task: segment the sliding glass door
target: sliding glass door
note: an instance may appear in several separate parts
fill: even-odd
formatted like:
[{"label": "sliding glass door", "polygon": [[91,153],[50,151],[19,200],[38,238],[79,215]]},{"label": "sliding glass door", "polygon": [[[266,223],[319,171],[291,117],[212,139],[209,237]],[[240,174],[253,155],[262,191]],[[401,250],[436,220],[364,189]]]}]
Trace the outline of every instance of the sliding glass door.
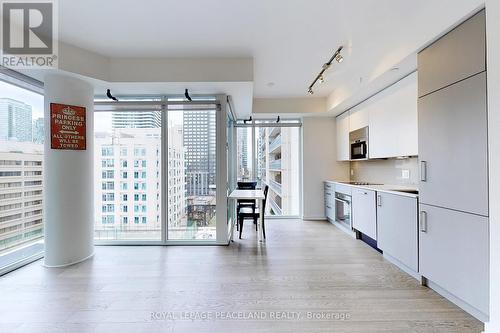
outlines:
[{"label": "sliding glass door", "polygon": [[168,112],[168,195],[168,240],[216,240],[216,188],[217,180],[216,173],[217,169],[216,158],[216,110],[173,110]]},{"label": "sliding glass door", "polygon": [[283,120],[279,123],[269,120],[255,120],[251,123],[241,123],[237,125],[238,171],[238,180],[242,181],[249,180],[256,180],[259,187],[269,186],[268,203],[266,210],[267,216],[286,217],[296,217],[300,215],[300,177],[301,171],[300,128],[300,122],[292,120]]}]

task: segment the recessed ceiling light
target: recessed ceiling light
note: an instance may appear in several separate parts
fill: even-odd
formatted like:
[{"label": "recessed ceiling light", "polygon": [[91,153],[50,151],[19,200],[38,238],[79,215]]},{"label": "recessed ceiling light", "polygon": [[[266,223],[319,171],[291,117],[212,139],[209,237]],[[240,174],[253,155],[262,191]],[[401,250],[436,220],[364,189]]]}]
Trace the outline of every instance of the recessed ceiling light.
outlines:
[{"label": "recessed ceiling light", "polygon": [[320,75],[319,80],[320,83],[324,83],[325,81],[324,76],[322,75]]}]

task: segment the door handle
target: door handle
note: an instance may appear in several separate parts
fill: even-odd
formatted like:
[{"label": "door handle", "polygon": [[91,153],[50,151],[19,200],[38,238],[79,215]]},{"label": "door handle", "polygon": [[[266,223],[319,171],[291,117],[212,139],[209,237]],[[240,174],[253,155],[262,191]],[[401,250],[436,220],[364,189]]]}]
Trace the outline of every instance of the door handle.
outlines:
[{"label": "door handle", "polygon": [[425,182],[427,181],[427,161],[421,161],[420,164],[420,181]]},{"label": "door handle", "polygon": [[377,195],[377,206],[379,206],[379,208],[382,204],[381,195]]},{"label": "door handle", "polygon": [[420,222],[419,220],[420,227],[420,231],[426,233],[427,231],[427,212],[425,211],[421,211],[420,214]]}]

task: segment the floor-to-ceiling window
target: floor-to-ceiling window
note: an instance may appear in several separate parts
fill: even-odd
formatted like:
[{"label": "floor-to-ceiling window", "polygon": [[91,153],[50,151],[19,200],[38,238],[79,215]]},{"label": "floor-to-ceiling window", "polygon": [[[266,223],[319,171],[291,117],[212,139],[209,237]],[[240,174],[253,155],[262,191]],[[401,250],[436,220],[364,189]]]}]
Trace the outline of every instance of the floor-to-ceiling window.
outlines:
[{"label": "floor-to-ceiling window", "polygon": [[113,111],[111,112],[96,112],[94,120],[94,172],[95,194],[95,240],[161,240],[161,199],[161,149],[162,145],[161,134],[161,111]]},{"label": "floor-to-ceiling window", "polygon": [[301,154],[300,147],[300,122],[295,120],[282,120],[278,123],[274,120],[255,120],[250,123],[239,123],[237,129],[237,148],[238,180],[256,180],[259,187],[269,186],[268,203],[265,213],[270,216],[298,216],[300,212],[300,158]]},{"label": "floor-to-ceiling window", "polygon": [[120,103],[110,105],[105,102],[96,102],[95,125],[95,240],[107,242],[123,242],[216,241],[217,181],[217,112],[221,110],[215,98],[200,99],[187,103],[183,99],[163,97],[147,99],[120,99]]},{"label": "floor-to-ceiling window", "polygon": [[43,175],[44,109],[42,90],[40,86],[31,85],[1,73],[0,78],[0,271],[29,258],[40,255],[43,251]]}]

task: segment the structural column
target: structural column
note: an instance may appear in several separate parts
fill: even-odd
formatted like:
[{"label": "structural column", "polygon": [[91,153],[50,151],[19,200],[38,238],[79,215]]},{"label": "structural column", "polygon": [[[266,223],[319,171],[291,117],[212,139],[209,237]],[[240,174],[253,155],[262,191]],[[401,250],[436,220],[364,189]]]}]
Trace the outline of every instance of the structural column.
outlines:
[{"label": "structural column", "polygon": [[[94,211],[93,146],[93,87],[88,83],[80,79],[58,74],[47,74],[45,78],[44,123],[45,127],[44,160],[44,212],[45,234],[45,267],[59,267],[78,263],[92,256],[94,252],[93,241]],[[51,149],[50,118],[50,103],[56,103],[77,106],[86,107],[86,150],[61,150]]]}]

